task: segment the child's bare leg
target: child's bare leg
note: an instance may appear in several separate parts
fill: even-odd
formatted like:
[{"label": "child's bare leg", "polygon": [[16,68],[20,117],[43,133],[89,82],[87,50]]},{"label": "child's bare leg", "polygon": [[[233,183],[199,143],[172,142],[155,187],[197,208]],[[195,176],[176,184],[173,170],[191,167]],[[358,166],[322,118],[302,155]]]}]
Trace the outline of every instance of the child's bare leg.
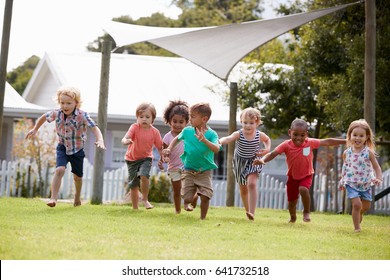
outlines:
[{"label": "child's bare leg", "polygon": [[175,209],[175,210],[178,215],[181,211],[181,182],[180,180],[178,181],[172,181],[173,191],[173,197]]},{"label": "child's bare leg", "polygon": [[311,202],[310,197],[310,193],[308,188],[301,186],[299,188],[299,193],[300,193],[304,209],[303,212],[303,221],[308,222],[312,221],[311,220],[310,217],[310,204]]},{"label": "child's bare leg", "polygon": [[130,192],[130,196],[132,204],[133,209],[138,209],[139,197],[139,188],[137,187],[133,187]]},{"label": "child's bare leg", "polygon": [[290,215],[290,219],[289,223],[295,223],[297,218],[296,215],[296,207],[298,200],[299,199],[297,199],[293,201],[289,201],[288,203],[288,207]]},{"label": "child's bare leg", "polygon": [[58,197],[58,195],[61,184],[62,179],[65,173],[65,168],[64,166],[60,166],[56,168],[52,183],[51,190],[51,196],[50,201],[46,204],[50,207],[55,207]]},{"label": "child's bare leg", "polygon": [[257,204],[257,198],[258,194],[257,187],[257,181],[258,177],[257,173],[253,173],[248,176],[248,183],[247,187],[248,191],[248,212],[254,216]]},{"label": "child's bare leg", "polygon": [[355,232],[359,232],[361,230],[360,226],[361,220],[362,202],[360,198],[359,197],[351,199],[352,207],[352,218],[354,226]]},{"label": "child's bare leg", "polygon": [[362,204],[362,208],[360,212],[360,223],[361,223],[363,218],[363,214],[369,210],[371,206],[371,202],[367,200],[361,200]]},{"label": "child's bare leg", "polygon": [[201,209],[200,219],[205,219],[209,208],[209,203],[210,199],[207,197],[203,195],[200,195],[201,204],[200,205],[200,211]]},{"label": "child's bare leg", "polygon": [[73,174],[75,186],[75,190],[74,205],[76,207],[81,205],[81,197],[82,181],[82,177],[76,176],[78,175]]},{"label": "child's bare leg", "polygon": [[191,203],[192,207],[195,208],[196,208],[197,205],[198,195],[196,192]]},{"label": "child's bare leg", "polygon": [[142,196],[142,200],[144,205],[146,209],[152,209],[153,207],[153,205],[148,201],[149,185],[149,178],[148,178],[145,176],[140,176],[141,180],[141,187],[140,185]]},{"label": "child's bare leg", "polygon": [[248,189],[246,185],[240,185],[240,194],[242,202],[244,206],[246,212],[249,212],[249,208],[248,195]]}]

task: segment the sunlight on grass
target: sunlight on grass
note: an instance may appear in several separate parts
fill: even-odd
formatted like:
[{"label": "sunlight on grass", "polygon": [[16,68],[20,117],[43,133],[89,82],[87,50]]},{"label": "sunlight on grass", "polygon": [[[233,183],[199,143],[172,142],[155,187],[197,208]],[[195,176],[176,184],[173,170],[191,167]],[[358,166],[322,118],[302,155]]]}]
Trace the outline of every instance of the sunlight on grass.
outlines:
[{"label": "sunlight on grass", "polygon": [[320,213],[312,213],[312,223],[304,223],[299,218],[296,224],[288,224],[288,210],[257,209],[255,222],[248,221],[242,208],[229,207],[210,208],[207,219],[203,221],[199,219],[199,207],[190,213],[184,211],[179,215],[174,214],[173,206],[168,204],[156,204],[153,210],[134,210],[128,205],[95,205],[87,204],[74,208],[72,204],[60,203],[54,208],[46,207],[45,203],[38,199],[8,198],[0,198],[0,258],[4,260],[35,259],[49,260],[53,259],[130,260],[134,259],[157,260],[169,259],[184,260],[196,259],[213,260],[291,260],[367,260],[383,260],[390,259],[390,217],[371,215],[364,217],[362,233],[354,234],[351,216]]}]

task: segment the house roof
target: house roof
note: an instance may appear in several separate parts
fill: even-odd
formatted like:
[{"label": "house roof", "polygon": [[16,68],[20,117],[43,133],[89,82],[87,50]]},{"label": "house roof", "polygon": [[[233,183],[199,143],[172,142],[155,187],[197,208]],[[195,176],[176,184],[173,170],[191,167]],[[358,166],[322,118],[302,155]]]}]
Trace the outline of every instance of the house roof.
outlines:
[{"label": "house roof", "polygon": [[[161,118],[164,110],[170,100],[180,99],[192,104],[199,102],[209,102],[213,112],[210,120],[226,122],[229,118],[229,108],[227,103],[223,102],[223,96],[212,92],[211,87],[217,86],[225,91],[229,90],[228,85],[205,70],[183,58],[133,55],[123,54],[111,54],[109,80],[108,106],[107,108],[108,118],[127,118],[135,115],[136,107],[142,102],[150,102],[155,105],[157,112],[157,119]],[[81,109],[91,113],[98,113],[101,64],[101,53],[84,52],[82,53],[46,53],[38,65],[23,95],[27,101],[50,108],[58,106],[54,100],[55,90],[62,85],[71,85],[80,89],[83,102]]]},{"label": "house roof", "polygon": [[7,81],[5,88],[4,109],[4,115],[11,117],[19,117],[27,114],[25,113],[30,113],[34,114],[35,113],[40,114],[46,110],[47,108],[27,102]]}]

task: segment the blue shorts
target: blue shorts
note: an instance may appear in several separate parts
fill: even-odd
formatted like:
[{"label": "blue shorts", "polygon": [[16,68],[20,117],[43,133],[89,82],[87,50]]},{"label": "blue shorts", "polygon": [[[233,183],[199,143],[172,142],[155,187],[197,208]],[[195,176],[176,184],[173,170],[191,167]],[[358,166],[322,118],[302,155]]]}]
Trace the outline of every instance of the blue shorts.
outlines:
[{"label": "blue shorts", "polygon": [[64,166],[66,168],[67,163],[70,162],[71,166],[71,172],[78,176],[79,177],[83,177],[83,165],[85,154],[83,149],[82,149],[76,153],[71,155],[67,155],[65,146],[59,143],[56,149],[56,167]]},{"label": "blue shorts", "polygon": [[128,170],[128,187],[131,189],[136,187],[140,187],[140,176],[144,176],[148,178],[149,178],[152,164],[152,159],[150,158],[144,158],[146,159],[142,159],[134,161],[126,161],[127,166]]},{"label": "blue shorts", "polygon": [[349,199],[358,198],[358,197],[362,199],[363,200],[372,201],[371,188],[365,191],[359,191],[353,188],[348,185],[345,185],[346,191],[347,189],[347,194]]}]

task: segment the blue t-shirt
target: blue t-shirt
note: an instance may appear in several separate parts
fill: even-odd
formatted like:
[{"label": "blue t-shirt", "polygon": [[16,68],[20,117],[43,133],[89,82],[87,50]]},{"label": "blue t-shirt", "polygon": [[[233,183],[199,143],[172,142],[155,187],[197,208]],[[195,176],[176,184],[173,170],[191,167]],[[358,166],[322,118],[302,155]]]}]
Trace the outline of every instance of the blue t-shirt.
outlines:
[{"label": "blue t-shirt", "polygon": [[[198,171],[204,171],[212,169],[216,169],[218,167],[214,161],[214,152],[209,149],[203,142],[200,142],[196,136],[196,131],[194,127],[186,126],[178,136],[178,140],[183,141],[184,145],[184,152],[181,156],[185,169],[193,170]],[[204,136],[206,139],[215,144],[218,144],[218,136],[216,132],[209,127],[208,126]]]}]

